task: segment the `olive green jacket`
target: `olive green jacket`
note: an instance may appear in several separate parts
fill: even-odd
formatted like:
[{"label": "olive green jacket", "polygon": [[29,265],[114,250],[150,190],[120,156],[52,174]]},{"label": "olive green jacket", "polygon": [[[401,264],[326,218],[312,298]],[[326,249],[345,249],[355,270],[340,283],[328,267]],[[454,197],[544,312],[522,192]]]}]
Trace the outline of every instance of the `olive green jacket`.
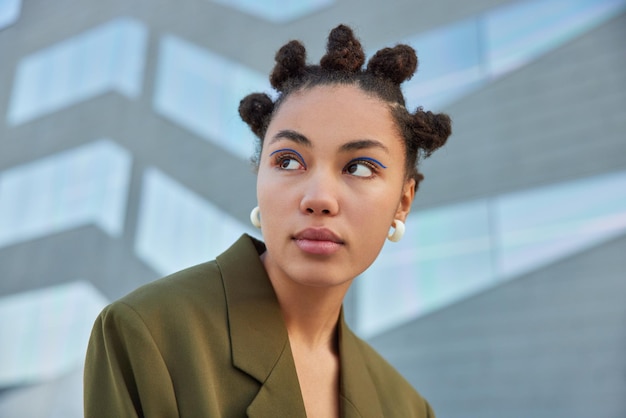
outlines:
[{"label": "olive green jacket", "polygon": [[[105,308],[96,321],[91,336],[85,364],[85,416],[109,418],[138,417],[305,417],[304,406],[286,330],[275,294],[259,257],[264,248],[262,243],[244,235],[229,249],[213,261],[193,267],[147,285]],[[434,417],[430,407],[398,373],[369,346],[352,333],[341,318],[339,328],[341,413],[343,417]]]}]

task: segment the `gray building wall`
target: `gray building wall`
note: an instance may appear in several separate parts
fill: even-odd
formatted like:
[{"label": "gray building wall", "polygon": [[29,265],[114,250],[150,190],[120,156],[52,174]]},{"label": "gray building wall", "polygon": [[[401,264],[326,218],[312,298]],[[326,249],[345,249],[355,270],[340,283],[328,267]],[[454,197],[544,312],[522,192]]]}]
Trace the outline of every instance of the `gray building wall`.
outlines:
[{"label": "gray building wall", "polygon": [[[436,28],[510,2],[501,0],[420,2],[399,0],[388,2],[346,0],[292,22],[274,24],[206,0],[134,2],[56,1],[24,0],[19,21],[0,32],[0,115],[7,115],[16,67],[21,58],[119,16],[135,17],[147,25],[149,33],[142,93],[136,100],[110,92],[15,127],[0,118],[0,172],[99,138],[111,138],[131,153],[133,160],[123,235],[114,238],[89,225],[0,248],[0,297],[80,278],[89,280],[111,300],[160,275],[134,255],[142,177],[147,167],[155,167],[246,224],[249,211],[255,204],[255,177],[247,162],[155,113],[152,107],[160,38],[169,32],[266,74],[272,67],[274,50],[290,38],[302,39],[312,60],[321,57],[326,32],[340,21],[354,26],[366,47],[384,45],[425,30]],[[626,241],[623,236],[373,338],[372,342],[432,403],[439,417],[626,417],[626,336],[624,332],[626,313],[623,302]],[[626,52],[626,14],[622,15],[443,109],[454,119],[454,134],[446,148],[423,163],[426,178],[415,201],[417,210],[626,169]],[[25,399],[58,397],[54,381],[21,393],[16,389],[0,392],[0,416],[27,416]],[[76,387],[76,373],[62,381],[62,387]]]},{"label": "gray building wall", "polygon": [[453,119],[453,137],[442,153],[424,162],[424,168],[427,178],[417,200],[418,207],[436,205],[462,200],[484,197],[622,170],[626,167],[626,77],[621,69],[626,62],[626,15],[622,14],[604,25],[555,50],[524,67],[463,98],[446,109]]},{"label": "gray building wall", "polygon": [[[471,298],[377,336],[370,342],[387,358],[431,401],[438,416],[466,418],[553,417],[619,417],[626,416],[626,250],[626,238],[622,236],[590,250],[584,251]],[[448,109],[454,120],[454,138],[441,155],[425,164],[426,180],[418,198],[418,205],[428,206],[499,194],[624,169],[626,162],[626,74],[622,69],[626,62],[626,15],[617,18],[485,88],[458,101]]]},{"label": "gray building wall", "polygon": [[438,416],[471,418],[556,417],[623,417],[626,413],[626,363],[624,354],[626,345],[626,307],[624,303],[626,260],[626,237],[621,237],[490,290],[376,337],[370,341],[432,404]]}]

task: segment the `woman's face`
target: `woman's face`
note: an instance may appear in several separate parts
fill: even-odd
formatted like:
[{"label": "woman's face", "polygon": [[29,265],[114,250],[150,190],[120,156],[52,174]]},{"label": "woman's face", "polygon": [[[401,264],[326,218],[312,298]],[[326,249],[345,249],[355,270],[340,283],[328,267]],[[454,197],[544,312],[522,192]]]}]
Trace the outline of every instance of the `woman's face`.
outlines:
[{"label": "woman's face", "polygon": [[394,219],[405,220],[414,197],[414,181],[405,179],[404,146],[388,107],[385,103],[364,93],[356,86],[319,86],[293,94],[284,100],[268,127],[258,169],[257,196],[261,214],[262,231],[267,248],[263,260],[270,277],[304,285],[321,287],[348,284],[371,264],[379,253]]}]

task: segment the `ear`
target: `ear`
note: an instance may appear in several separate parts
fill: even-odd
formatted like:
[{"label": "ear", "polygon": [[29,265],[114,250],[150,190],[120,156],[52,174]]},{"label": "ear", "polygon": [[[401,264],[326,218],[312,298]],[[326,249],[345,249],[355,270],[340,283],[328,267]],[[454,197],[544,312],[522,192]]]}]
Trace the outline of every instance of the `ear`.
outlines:
[{"label": "ear", "polygon": [[398,219],[405,222],[412,205],[415,195],[416,187],[416,183],[414,178],[408,178],[405,182],[396,213],[394,219]]}]

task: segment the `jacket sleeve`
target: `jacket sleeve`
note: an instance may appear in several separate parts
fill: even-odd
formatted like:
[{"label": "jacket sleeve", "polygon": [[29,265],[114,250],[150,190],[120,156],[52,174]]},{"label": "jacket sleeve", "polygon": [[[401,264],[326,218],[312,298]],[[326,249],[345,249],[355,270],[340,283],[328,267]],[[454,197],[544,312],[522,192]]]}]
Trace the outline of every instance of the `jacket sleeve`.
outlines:
[{"label": "jacket sleeve", "polygon": [[84,412],[86,418],[135,417],[178,417],[176,399],[170,374],[150,331],[146,326],[138,313],[129,306],[121,302],[117,302],[104,309],[95,322],[87,350],[84,375]]},{"label": "jacket sleeve", "polygon": [[429,403],[426,401],[425,400],[427,412],[427,418],[436,418],[433,410]]}]

